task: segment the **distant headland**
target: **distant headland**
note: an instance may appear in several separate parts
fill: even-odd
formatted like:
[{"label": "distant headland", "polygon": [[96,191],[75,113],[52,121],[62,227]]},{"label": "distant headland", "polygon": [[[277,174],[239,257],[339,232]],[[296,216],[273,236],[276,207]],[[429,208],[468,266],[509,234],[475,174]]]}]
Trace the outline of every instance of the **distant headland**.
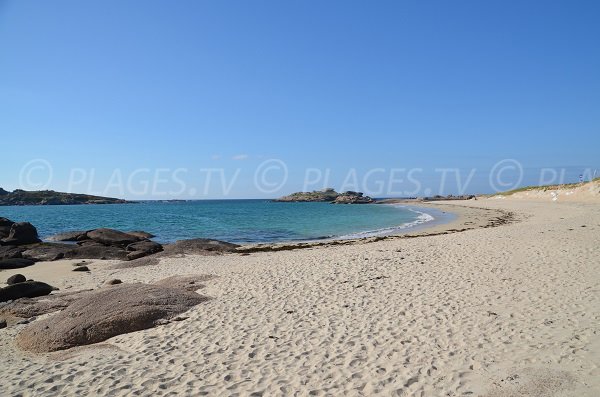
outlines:
[{"label": "distant headland", "polygon": [[19,189],[10,192],[0,188],[0,206],[46,205],[71,205],[94,204],[117,204],[130,203],[132,202],[121,199],[82,194],[58,192],[50,190],[36,191],[27,191]]}]

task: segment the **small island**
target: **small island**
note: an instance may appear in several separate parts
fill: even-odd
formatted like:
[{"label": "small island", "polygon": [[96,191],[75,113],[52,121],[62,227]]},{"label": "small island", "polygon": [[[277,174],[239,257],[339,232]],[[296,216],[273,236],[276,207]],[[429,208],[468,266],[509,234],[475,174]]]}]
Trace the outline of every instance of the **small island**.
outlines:
[{"label": "small island", "polygon": [[92,204],[122,204],[131,202],[121,199],[83,194],[58,192],[50,190],[36,191],[28,191],[17,189],[12,192],[7,191],[0,187],[0,206],[13,206],[36,205],[69,205]]},{"label": "small island", "polygon": [[327,188],[319,191],[305,192],[298,192],[273,200],[275,202],[329,202],[333,204],[367,204],[374,203],[374,200],[370,196],[365,196],[362,192],[348,191],[341,193],[336,192],[333,188]]}]

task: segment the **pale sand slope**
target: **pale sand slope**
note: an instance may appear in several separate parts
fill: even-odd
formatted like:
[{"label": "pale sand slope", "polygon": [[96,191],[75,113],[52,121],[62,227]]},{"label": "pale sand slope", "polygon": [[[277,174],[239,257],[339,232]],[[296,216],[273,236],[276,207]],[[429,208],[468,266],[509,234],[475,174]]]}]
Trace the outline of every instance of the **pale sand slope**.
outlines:
[{"label": "pale sand slope", "polygon": [[600,203],[600,180],[593,181],[580,184],[548,186],[517,192],[508,196],[499,194],[493,197],[497,199],[503,199],[507,197],[511,199],[520,200],[552,201],[561,202],[583,202]]},{"label": "pale sand slope", "polygon": [[0,331],[0,347],[4,357],[0,373],[1,395],[212,395],[305,395],[530,396],[600,396],[600,205],[489,199],[459,203],[468,206],[502,208],[517,212],[520,223],[442,235],[288,251],[164,260],[160,265],[115,271],[95,263],[91,275],[77,276],[77,288],[93,287],[114,276],[126,281],[153,281],[174,274],[219,274],[202,292],[215,298],[187,312],[188,320],[109,339],[110,348],[91,348],[46,356],[30,356],[15,350],[12,340],[20,326]]}]

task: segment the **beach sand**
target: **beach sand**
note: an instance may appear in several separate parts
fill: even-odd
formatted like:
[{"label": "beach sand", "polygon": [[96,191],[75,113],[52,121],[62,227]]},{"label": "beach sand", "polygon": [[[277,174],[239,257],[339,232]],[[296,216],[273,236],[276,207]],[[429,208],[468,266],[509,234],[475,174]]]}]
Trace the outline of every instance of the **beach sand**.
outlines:
[{"label": "beach sand", "polygon": [[[71,262],[37,264],[21,273],[68,290],[95,288],[114,277],[127,282],[151,282],[173,275],[200,274],[216,275],[200,292],[213,298],[185,313],[187,319],[148,330],[117,336],[102,344],[45,355],[35,355],[19,351],[12,341],[24,324],[0,330],[0,348],[3,354],[0,382],[1,395],[202,395],[219,396],[328,395],[371,396],[600,396],[600,200],[558,201],[509,198],[429,204],[460,215],[453,223],[415,232],[419,237],[386,238],[281,251],[162,259],[159,265],[116,270],[111,261],[94,261],[90,273],[76,274],[70,271]],[[483,227],[502,214],[510,214],[508,223],[493,227]],[[47,273],[56,265],[56,274]]]}]

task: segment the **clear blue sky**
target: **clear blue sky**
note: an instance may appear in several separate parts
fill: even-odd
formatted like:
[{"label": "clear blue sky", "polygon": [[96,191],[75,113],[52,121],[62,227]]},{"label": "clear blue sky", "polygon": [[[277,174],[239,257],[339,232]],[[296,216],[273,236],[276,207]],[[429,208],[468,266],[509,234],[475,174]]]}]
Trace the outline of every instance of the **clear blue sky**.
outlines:
[{"label": "clear blue sky", "polygon": [[[391,168],[419,167],[423,186],[436,193],[440,182],[435,169],[458,167],[467,175],[470,168],[478,169],[468,191],[490,191],[486,173],[499,159],[516,158],[526,170],[522,184],[537,181],[540,166],[565,168],[570,182],[585,168],[600,167],[600,3],[596,1],[378,1],[18,1],[0,1],[0,130],[2,158],[0,185],[10,190],[21,186],[23,166],[30,160],[43,159],[52,165],[51,189],[66,190],[73,168],[82,169],[93,182],[75,184],[70,190],[122,196],[122,192],[103,189],[118,168],[126,179],[135,169],[185,169],[185,189],[177,197],[221,197],[217,188],[204,195],[202,168],[223,168],[226,178],[242,169],[227,197],[265,197],[302,189],[306,167],[331,169],[330,185],[338,188],[351,169],[356,169],[359,179],[371,168],[382,168],[386,181]],[[252,177],[260,163],[271,158],[284,160],[290,176],[280,190],[270,195],[253,188]],[[161,194],[123,192],[128,198],[157,197]],[[452,185],[443,192],[456,192]]]}]

